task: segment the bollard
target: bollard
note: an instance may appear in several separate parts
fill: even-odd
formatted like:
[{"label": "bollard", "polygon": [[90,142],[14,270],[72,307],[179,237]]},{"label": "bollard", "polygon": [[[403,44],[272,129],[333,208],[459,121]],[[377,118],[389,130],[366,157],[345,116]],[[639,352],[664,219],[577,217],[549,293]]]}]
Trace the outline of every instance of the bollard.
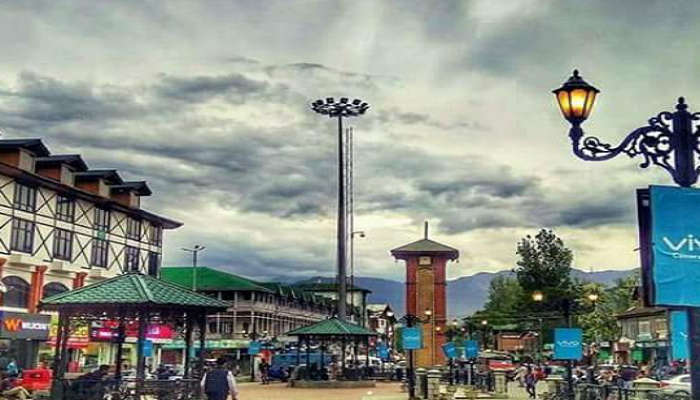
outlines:
[{"label": "bollard", "polygon": [[426,370],[423,368],[416,368],[415,373],[416,392],[415,394],[417,398],[423,399],[427,398],[427,381]]},{"label": "bollard", "polygon": [[495,391],[494,389],[495,393],[501,394],[505,394],[507,391],[507,382],[506,375],[505,371],[494,371]]},{"label": "bollard", "polygon": [[638,400],[646,400],[650,398],[649,393],[658,391],[659,383],[658,381],[648,378],[642,378],[636,380],[632,382],[632,388],[636,391]]},{"label": "bollard", "polygon": [[432,369],[427,372],[427,378],[428,394],[427,398],[430,400],[434,400],[438,399],[440,386],[441,371],[434,369]]}]

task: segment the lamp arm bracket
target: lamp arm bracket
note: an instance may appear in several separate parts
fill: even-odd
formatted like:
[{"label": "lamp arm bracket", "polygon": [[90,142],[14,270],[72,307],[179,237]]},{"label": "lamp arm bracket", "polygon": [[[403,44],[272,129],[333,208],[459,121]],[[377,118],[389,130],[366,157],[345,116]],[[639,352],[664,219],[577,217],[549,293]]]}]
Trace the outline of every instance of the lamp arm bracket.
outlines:
[{"label": "lamp arm bracket", "polygon": [[673,119],[673,114],[669,112],[663,112],[649,119],[649,125],[637,129],[631,132],[619,145],[614,147],[593,136],[584,137],[584,133],[579,124],[574,124],[570,130],[569,135],[572,141],[573,151],[576,156],[587,161],[603,161],[613,158],[622,153],[632,158],[640,156],[645,159],[639,166],[644,169],[653,164],[663,168],[673,175],[675,171],[672,162],[672,155],[674,151],[672,138],[673,134],[669,122]]}]

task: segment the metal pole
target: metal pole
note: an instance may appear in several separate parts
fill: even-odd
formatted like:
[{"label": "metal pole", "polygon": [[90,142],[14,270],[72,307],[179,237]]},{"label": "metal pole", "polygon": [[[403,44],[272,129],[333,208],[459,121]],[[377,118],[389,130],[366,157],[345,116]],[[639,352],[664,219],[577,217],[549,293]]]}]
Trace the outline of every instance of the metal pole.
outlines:
[{"label": "metal pole", "polygon": [[353,133],[352,128],[348,128],[346,140],[347,142],[347,180],[348,184],[347,188],[348,194],[348,208],[349,222],[348,220],[349,227],[348,231],[350,235],[350,286],[353,290],[355,286],[354,277],[354,238],[355,234],[354,229],[354,173],[353,156],[354,158],[353,149]]},{"label": "metal pole", "polygon": [[[250,371],[251,375],[251,382],[255,382],[255,355],[249,353],[251,367]],[[251,318],[252,322],[252,332],[250,336],[250,337],[252,341],[256,341],[257,339],[257,329],[255,321],[253,318]],[[307,370],[309,367],[308,362],[308,358],[307,361]],[[249,351],[250,349],[250,344],[249,346]]]},{"label": "metal pole", "polygon": [[[407,379],[408,382],[409,398],[411,400],[415,398],[415,389],[414,364],[414,350],[409,349],[408,354]],[[406,318],[406,324],[408,328],[413,327],[413,318],[415,317],[409,314]]]},{"label": "metal pole", "polygon": [[192,286],[192,290],[196,292],[197,286],[197,255],[198,251],[196,248],[193,252],[193,267]]},{"label": "metal pole", "polygon": [[[573,361],[568,359],[567,364],[567,369],[566,374],[568,390],[567,391],[567,395],[569,399],[574,400],[573,375]],[[569,299],[565,299],[564,304],[564,314],[566,321],[567,327],[571,328],[573,324],[572,322],[571,307],[571,302]]]},{"label": "metal pole", "polygon": [[672,146],[675,150],[675,168],[678,174],[677,181],[680,186],[689,187],[697,180],[697,173],[695,170],[693,154],[695,150],[695,145],[696,139],[693,134],[692,129],[692,116],[687,110],[687,105],[681,97],[677,106],[677,110],[673,115],[673,134],[671,137]]},{"label": "metal pole", "polygon": [[338,205],[337,238],[338,287],[338,319],[342,321],[346,320],[347,285],[346,266],[346,214],[345,207],[344,160],[342,115],[338,115]]},{"label": "metal pole", "polygon": [[193,324],[193,320],[192,316],[190,312],[186,313],[185,325],[185,344],[184,377],[186,378],[190,378],[191,372],[190,365],[191,367],[191,356],[192,342]]},{"label": "metal pole", "polygon": [[690,308],[688,311],[690,347],[690,366],[691,384],[692,400],[700,400],[700,325],[700,308]]}]

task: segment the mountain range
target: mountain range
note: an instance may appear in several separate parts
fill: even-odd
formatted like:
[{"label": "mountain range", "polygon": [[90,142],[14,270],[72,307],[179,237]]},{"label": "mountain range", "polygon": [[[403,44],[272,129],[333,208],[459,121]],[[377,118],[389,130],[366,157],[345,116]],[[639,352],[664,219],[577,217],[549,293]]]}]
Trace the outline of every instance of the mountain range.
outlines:
[{"label": "mountain range", "polygon": [[[507,270],[496,272],[483,272],[450,280],[447,283],[447,300],[448,314],[455,317],[469,315],[483,307],[487,299],[489,287],[491,280],[498,276],[513,276],[514,272]],[[355,277],[355,285],[372,291],[368,298],[368,303],[389,303],[398,315],[403,315],[405,306],[405,282],[379,278],[365,277]],[[626,277],[633,273],[635,269],[625,270],[610,270],[589,272],[573,269],[572,276],[580,280],[598,283],[606,285],[611,285],[618,279]],[[318,276],[297,283],[313,281],[332,282],[335,278],[323,277]],[[292,282],[295,280],[286,278],[281,280]]]}]

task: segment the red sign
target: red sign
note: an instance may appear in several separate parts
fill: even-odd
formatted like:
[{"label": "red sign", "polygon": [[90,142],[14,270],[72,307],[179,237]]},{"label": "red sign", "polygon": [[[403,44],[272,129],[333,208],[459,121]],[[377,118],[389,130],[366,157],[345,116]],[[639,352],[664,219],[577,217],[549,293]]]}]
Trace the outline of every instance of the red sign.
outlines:
[{"label": "red sign", "polygon": [[[90,337],[95,340],[109,341],[117,338],[119,323],[116,321],[104,321],[100,324],[101,327],[93,325],[93,327],[90,331]],[[173,338],[174,334],[173,329],[168,325],[156,324],[152,324],[148,326],[146,333],[146,339],[153,340],[164,339],[168,340]],[[126,338],[138,338],[138,322],[134,321],[126,325],[125,330]]]}]

